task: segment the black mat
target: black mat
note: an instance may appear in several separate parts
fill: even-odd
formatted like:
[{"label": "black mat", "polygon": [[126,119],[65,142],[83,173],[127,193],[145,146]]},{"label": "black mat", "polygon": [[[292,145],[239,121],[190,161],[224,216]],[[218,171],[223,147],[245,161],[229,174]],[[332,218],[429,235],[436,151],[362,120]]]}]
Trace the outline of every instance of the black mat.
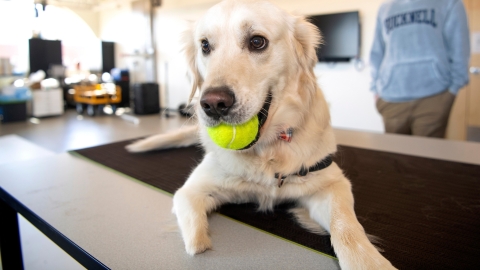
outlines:
[{"label": "black mat", "polygon": [[[343,169],[352,182],[355,199],[355,211],[366,232],[381,238],[385,256],[399,269],[480,269],[480,166],[410,156],[341,146],[334,159]],[[128,154],[123,147],[132,141],[126,141],[75,151],[81,155],[127,175],[171,193],[180,187],[203,155],[202,150],[193,147],[139,154]],[[254,204],[229,205],[221,206],[218,212],[266,231],[327,254],[335,256],[328,236],[321,236],[310,233],[299,227],[287,212],[290,205],[286,204],[280,206],[272,213],[268,214],[257,212]]]}]

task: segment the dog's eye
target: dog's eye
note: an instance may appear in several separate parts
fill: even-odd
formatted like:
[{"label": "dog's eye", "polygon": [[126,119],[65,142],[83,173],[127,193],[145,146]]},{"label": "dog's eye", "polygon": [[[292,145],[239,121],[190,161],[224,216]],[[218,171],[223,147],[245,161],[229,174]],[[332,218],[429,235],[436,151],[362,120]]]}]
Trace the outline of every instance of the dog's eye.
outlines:
[{"label": "dog's eye", "polygon": [[210,51],[210,45],[208,41],[206,40],[202,40],[201,43],[201,45],[203,53],[208,54]]},{"label": "dog's eye", "polygon": [[254,36],[252,39],[251,37],[249,49],[252,50],[262,50],[266,48],[268,44],[268,40],[265,38],[261,36]]}]

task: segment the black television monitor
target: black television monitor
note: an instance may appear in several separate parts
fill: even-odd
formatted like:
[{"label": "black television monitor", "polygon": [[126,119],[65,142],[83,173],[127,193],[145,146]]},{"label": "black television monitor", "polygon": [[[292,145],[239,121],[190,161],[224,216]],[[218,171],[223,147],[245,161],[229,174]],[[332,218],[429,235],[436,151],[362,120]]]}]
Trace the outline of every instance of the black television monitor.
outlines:
[{"label": "black television monitor", "polygon": [[317,57],[320,62],[334,62],[349,61],[353,58],[359,57],[360,53],[360,32],[359,11],[351,12],[309,16],[308,20],[319,28],[322,34],[323,39],[323,43],[317,50]]}]

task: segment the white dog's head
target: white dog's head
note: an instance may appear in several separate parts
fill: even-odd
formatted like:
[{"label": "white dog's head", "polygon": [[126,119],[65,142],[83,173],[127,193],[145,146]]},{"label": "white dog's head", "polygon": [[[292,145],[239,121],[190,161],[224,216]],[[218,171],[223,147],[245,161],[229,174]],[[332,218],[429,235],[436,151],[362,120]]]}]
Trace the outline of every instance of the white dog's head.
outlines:
[{"label": "white dog's head", "polygon": [[298,87],[299,80],[314,79],[313,68],[317,60],[315,50],[320,41],[320,36],[317,28],[302,18],[293,16],[289,14],[267,1],[244,1],[226,0],[213,7],[194,26],[192,30],[186,33],[186,52],[190,67],[194,76],[194,83],[191,97],[199,88],[200,97],[195,107],[200,123],[204,126],[215,126],[222,121],[232,124],[242,124],[258,114],[261,124],[265,122],[269,110],[275,110],[279,100],[284,99],[287,94],[298,99],[298,106],[313,95],[315,87]]}]

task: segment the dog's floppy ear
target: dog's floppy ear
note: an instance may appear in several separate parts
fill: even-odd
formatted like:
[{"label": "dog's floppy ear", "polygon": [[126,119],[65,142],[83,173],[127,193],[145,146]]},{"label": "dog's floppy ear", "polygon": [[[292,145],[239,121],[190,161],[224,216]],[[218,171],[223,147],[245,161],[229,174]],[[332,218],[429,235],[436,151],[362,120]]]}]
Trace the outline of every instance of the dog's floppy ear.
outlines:
[{"label": "dog's floppy ear", "polygon": [[295,20],[294,33],[295,45],[295,49],[299,62],[301,66],[307,69],[312,69],[316,63],[317,59],[316,50],[322,41],[319,29],[311,23],[307,21],[302,17],[296,17]]},{"label": "dog's floppy ear", "polygon": [[193,31],[193,24],[183,33],[184,51],[189,68],[193,77],[192,81],[192,87],[190,95],[188,101],[190,103],[196,92],[199,87],[201,87],[203,80],[200,75],[196,61],[196,50]]}]

